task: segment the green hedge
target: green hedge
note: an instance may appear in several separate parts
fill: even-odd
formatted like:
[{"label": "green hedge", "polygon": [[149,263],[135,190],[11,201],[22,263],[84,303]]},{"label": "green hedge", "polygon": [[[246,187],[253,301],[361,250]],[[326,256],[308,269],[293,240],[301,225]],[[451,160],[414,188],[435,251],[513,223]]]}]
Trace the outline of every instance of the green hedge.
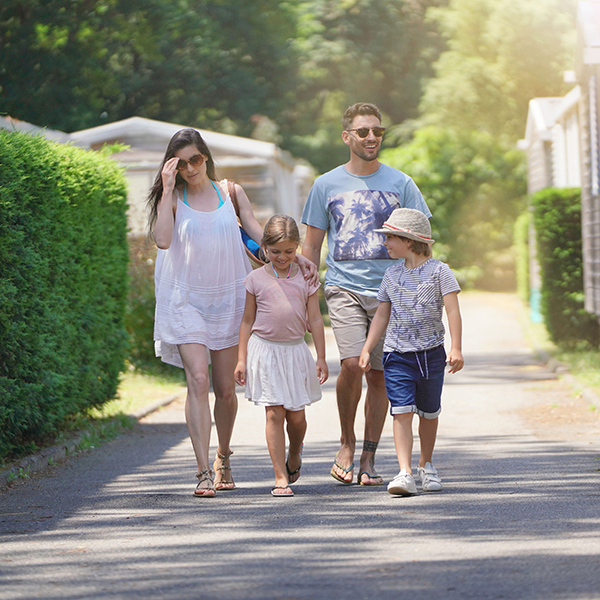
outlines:
[{"label": "green hedge", "polygon": [[542,281],[541,288],[541,308],[545,323],[552,340],[563,347],[572,347],[582,342],[597,346],[599,339],[599,328],[597,319],[584,310],[582,239],[581,228],[581,198],[579,189],[549,188],[532,195],[537,242],[538,260],[540,265]]},{"label": "green hedge", "polygon": [[517,288],[517,293],[520,299],[525,303],[529,303],[530,284],[529,261],[529,226],[531,219],[530,211],[526,211],[517,217],[514,227],[514,241]]},{"label": "green hedge", "polygon": [[127,293],[127,266],[128,260],[125,180],[119,167],[111,160],[97,153],[49,142],[44,139],[14,132],[0,131],[0,338],[0,459],[31,449],[42,440],[52,437],[69,417],[89,407],[98,406],[114,396],[127,351],[127,336],[123,323]]},{"label": "green hedge", "polygon": [[155,357],[153,336],[155,304],[154,281],[154,266],[157,252],[155,244],[145,235],[129,236],[129,282],[129,295],[126,312],[125,324],[130,340],[130,349],[128,360],[137,369],[148,371],[153,371],[165,364]]}]

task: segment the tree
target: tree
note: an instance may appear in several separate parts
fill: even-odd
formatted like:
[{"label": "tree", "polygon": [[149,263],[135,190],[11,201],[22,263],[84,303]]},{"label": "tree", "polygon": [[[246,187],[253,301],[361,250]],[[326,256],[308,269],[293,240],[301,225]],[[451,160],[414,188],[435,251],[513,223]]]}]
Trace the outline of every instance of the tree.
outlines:
[{"label": "tree", "polygon": [[436,75],[427,86],[421,107],[422,113],[428,122],[442,124],[465,130],[482,130],[511,143],[523,136],[529,100],[535,97],[561,95],[567,91],[563,79],[563,71],[572,68],[575,37],[575,0],[451,0],[448,7],[429,10],[428,17],[438,23],[448,42],[448,50],[442,54],[434,66]]},{"label": "tree", "polygon": [[430,66],[444,46],[434,24],[425,20],[427,8],[447,5],[447,0],[312,0],[298,3],[298,31],[293,45],[299,60],[299,85],[295,93],[295,103],[281,117],[285,145],[296,155],[305,157],[322,172],[347,160],[347,149],[341,140],[340,123],[342,113],[349,105],[359,101],[376,103],[385,115],[387,124],[401,123],[404,119],[417,117],[423,79],[434,75]]},{"label": "tree", "polygon": [[277,141],[298,156],[305,157],[322,172],[347,159],[347,151],[340,138],[340,118],[344,108],[357,101],[372,101],[380,106],[389,124],[416,117],[424,78],[434,75],[430,66],[444,46],[434,23],[425,19],[427,8],[446,6],[446,0],[206,0],[5,0],[0,7],[0,111],[36,124],[71,131],[110,122],[135,115]]},{"label": "tree", "polygon": [[248,133],[252,128],[251,118],[256,112],[275,117],[295,78],[288,41],[295,33],[292,6],[279,0],[105,0],[6,0],[0,8],[0,84],[3,97],[0,110],[36,124],[71,131],[136,115],[218,129],[221,120],[240,124]]},{"label": "tree", "polygon": [[412,141],[400,147],[382,152],[382,161],[410,174],[422,192],[433,215],[432,221],[435,253],[440,260],[448,261],[452,268],[463,271],[463,281],[491,289],[505,289],[514,283],[514,269],[511,251],[514,219],[523,211],[526,190],[523,157],[516,149],[508,150],[489,133],[470,131],[459,132],[454,129],[430,126],[417,130]]}]

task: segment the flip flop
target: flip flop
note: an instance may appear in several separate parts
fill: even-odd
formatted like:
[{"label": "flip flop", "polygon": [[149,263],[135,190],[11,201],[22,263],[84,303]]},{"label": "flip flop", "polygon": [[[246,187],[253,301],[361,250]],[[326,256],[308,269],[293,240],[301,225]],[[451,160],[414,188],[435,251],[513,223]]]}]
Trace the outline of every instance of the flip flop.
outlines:
[{"label": "flip flop", "polygon": [[337,467],[346,473],[349,473],[354,470],[355,466],[353,462],[348,468],[343,467],[337,460],[337,452],[336,455],[336,459],[330,473],[331,476],[338,481],[344,484],[349,485],[353,482],[353,476],[349,481],[341,477],[335,472],[333,467]]},{"label": "flip flop", "polygon": [[[271,495],[274,497],[290,497],[294,496],[294,493],[289,486],[275,486],[271,491]],[[276,493],[276,490],[284,490],[284,492],[282,493]],[[285,490],[289,490],[289,492],[285,492]]]},{"label": "flip flop", "polygon": [[[383,478],[378,475],[373,475],[366,471],[361,471],[358,475],[357,479],[357,483],[363,486],[376,486],[383,485]],[[378,479],[382,480],[372,483],[366,483],[362,481],[362,475],[367,475],[369,479]]]},{"label": "flip flop", "polygon": [[[292,471],[290,470],[288,462],[289,458],[286,462],[286,469],[288,476],[288,483],[294,483],[299,480],[299,474],[301,470],[302,466],[302,461],[301,459],[300,465],[296,470]],[[300,459],[302,456],[303,449],[303,445],[302,443],[300,454]],[[298,477],[292,480],[292,476],[293,477],[298,474]]]},{"label": "flip flop", "polygon": [[300,464],[300,465],[296,470],[292,471],[289,468],[287,460],[286,462],[286,469],[288,476],[288,482],[290,483],[294,483],[299,480],[299,475],[296,479],[292,479],[295,475],[299,474],[301,470],[302,464]]}]

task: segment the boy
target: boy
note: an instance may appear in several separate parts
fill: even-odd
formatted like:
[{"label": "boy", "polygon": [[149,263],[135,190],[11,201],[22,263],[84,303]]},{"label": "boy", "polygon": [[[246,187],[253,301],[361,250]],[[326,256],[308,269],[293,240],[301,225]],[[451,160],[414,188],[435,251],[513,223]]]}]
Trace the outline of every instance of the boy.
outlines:
[{"label": "boy", "polygon": [[[387,235],[384,244],[391,258],[404,259],[386,270],[378,295],[379,304],[359,359],[359,365],[366,373],[370,368],[370,353],[384,332],[386,332],[383,363],[386,388],[394,421],[393,425],[394,441],[401,472],[388,484],[389,494],[406,496],[418,493],[411,467],[411,459],[413,442],[412,425],[413,414],[417,412],[420,418],[419,431],[421,454],[417,471],[424,491],[439,491],[442,487],[441,480],[432,464],[432,458],[441,407],[441,396],[446,362],[451,374],[461,370],[464,364],[461,348],[462,325],[458,301],[459,284],[447,265],[431,257],[431,227],[428,219],[421,211],[401,207],[393,212],[382,228],[374,231]],[[444,348],[444,327],[442,321],[442,312],[445,305],[451,339],[451,347],[447,358]]]}]

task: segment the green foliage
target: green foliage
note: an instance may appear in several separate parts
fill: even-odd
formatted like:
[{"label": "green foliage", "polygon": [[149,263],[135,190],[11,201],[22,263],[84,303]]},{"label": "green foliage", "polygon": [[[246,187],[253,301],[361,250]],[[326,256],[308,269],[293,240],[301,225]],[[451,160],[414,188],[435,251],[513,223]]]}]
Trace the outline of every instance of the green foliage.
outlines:
[{"label": "green foliage", "polygon": [[298,84],[291,104],[281,116],[284,144],[294,155],[307,158],[321,173],[347,161],[348,150],[341,140],[341,116],[348,106],[359,101],[374,102],[381,110],[387,125],[417,117],[423,82],[433,75],[432,64],[444,47],[444,42],[437,33],[435,24],[426,20],[427,8],[446,6],[448,0],[421,0],[417,2],[402,0],[311,0],[297,3],[297,33],[292,46],[298,61]]},{"label": "green foliage", "polygon": [[154,329],[155,294],[154,289],[154,269],[157,250],[155,244],[145,235],[133,236],[129,235],[129,291],[125,319],[125,325],[129,338],[129,352],[128,361],[135,368],[147,373],[156,373],[171,374],[177,377],[181,375],[181,370],[156,359],[153,340]]},{"label": "green foliage", "polygon": [[120,414],[111,418],[100,418],[83,420],[80,424],[85,427],[75,451],[80,451],[93,449],[115,438],[124,431],[132,428],[135,422],[134,418],[124,414]]},{"label": "green foliage", "polygon": [[252,129],[251,117],[258,112],[273,117],[286,95],[290,96],[295,85],[293,60],[288,41],[294,34],[293,4],[279,0],[73,0],[4,0],[0,6],[0,89],[2,93],[2,111],[38,125],[72,131],[136,115],[195,126],[217,128],[221,120],[238,123],[248,134]]},{"label": "green foliage", "polygon": [[524,209],[525,173],[522,154],[497,142],[491,135],[481,132],[457,132],[452,129],[426,127],[416,132],[412,141],[400,147],[382,152],[382,161],[411,175],[422,192],[433,215],[432,223],[435,255],[441,260],[448,262],[453,269],[464,270],[470,281],[485,289],[496,290],[514,289],[513,225],[516,216]]},{"label": "green foliage", "polygon": [[433,75],[431,65],[443,46],[434,24],[425,20],[426,8],[445,5],[448,0],[343,0],[314,0],[298,2],[283,0],[31,0],[6,0],[0,4],[0,111],[38,125],[71,132],[135,115],[263,139],[277,142],[323,171],[347,160],[347,149],[340,139],[340,118],[345,107],[359,100],[376,102],[393,123],[416,116],[424,78]]},{"label": "green foliage", "polygon": [[0,132],[0,325],[0,458],[52,435],[70,416],[91,406],[99,406],[115,394],[127,347],[127,337],[123,325],[127,288],[126,191],[124,176],[114,162],[97,154],[22,134]]},{"label": "green foliage", "polygon": [[561,346],[569,348],[577,346],[581,342],[586,342],[594,346],[598,345],[600,334],[597,319],[584,310],[583,271],[581,228],[581,198],[579,189],[560,189],[548,188],[533,195],[531,201],[534,208],[534,222],[536,230],[538,258],[542,280],[541,295],[541,308],[548,331],[553,342]]},{"label": "green foliage", "polygon": [[531,221],[530,211],[526,211],[517,217],[514,227],[514,243],[516,259],[517,293],[520,299],[525,303],[529,303],[530,286],[529,259],[529,228]]},{"label": "green foliage", "polygon": [[575,43],[575,16],[576,0],[451,0],[448,7],[429,11],[429,17],[437,23],[448,40],[449,49],[442,54],[434,66],[436,74],[427,87],[421,109],[429,122],[463,129],[484,131],[510,142],[515,141],[523,135],[529,100],[535,97],[560,95],[569,91],[562,79],[564,70],[573,68],[573,58]]},{"label": "green foliage", "polygon": [[134,367],[146,369],[156,362],[154,350],[153,335],[155,302],[154,289],[154,265],[156,257],[156,246],[144,235],[129,237],[130,256],[129,265],[129,291],[125,323],[126,328],[130,338],[130,351],[128,360]]}]

